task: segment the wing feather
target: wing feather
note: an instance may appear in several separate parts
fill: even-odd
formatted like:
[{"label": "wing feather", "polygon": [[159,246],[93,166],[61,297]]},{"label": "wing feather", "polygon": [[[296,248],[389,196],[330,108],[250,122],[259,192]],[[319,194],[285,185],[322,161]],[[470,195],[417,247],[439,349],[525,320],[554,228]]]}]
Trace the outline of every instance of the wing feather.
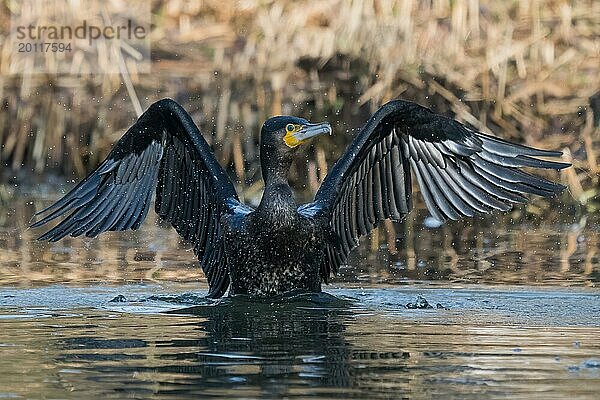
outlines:
[{"label": "wing feather", "polygon": [[432,216],[441,221],[488,213],[494,210],[508,211],[513,204],[526,202],[526,194],[550,196],[563,190],[564,186],[522,171],[518,168],[528,167],[559,170],[570,164],[540,159],[535,157],[559,157],[561,152],[541,150],[514,143],[475,131],[450,118],[436,114],[426,108],[410,102],[395,100],[384,105],[372,116],[329,173],[315,197],[314,202],[300,207],[298,211],[311,210],[311,216],[322,219],[335,237],[340,237],[339,247],[328,243],[320,274],[325,281],[331,272],[336,272],[349,253],[357,244],[359,238],[385,219],[401,220],[410,210],[412,205],[411,169],[426,205]]},{"label": "wing feather", "polygon": [[156,192],[155,210],[160,217],[170,222],[180,235],[194,245],[194,250],[208,279],[210,288],[209,296],[219,297],[228,289],[229,277],[221,235],[220,222],[222,215],[251,211],[241,205],[232,183],[214,157],[208,145],[188,114],[176,103],[168,98],[152,105],[124,135],[101,165],[61,199],[36,215],[46,215],[30,226],[38,227],[58,218],[64,217],[56,226],[40,236],[40,240],[56,241],[68,235],[75,236],[84,235],[94,237],[105,231],[119,231],[139,228],[147,215],[154,192]]}]

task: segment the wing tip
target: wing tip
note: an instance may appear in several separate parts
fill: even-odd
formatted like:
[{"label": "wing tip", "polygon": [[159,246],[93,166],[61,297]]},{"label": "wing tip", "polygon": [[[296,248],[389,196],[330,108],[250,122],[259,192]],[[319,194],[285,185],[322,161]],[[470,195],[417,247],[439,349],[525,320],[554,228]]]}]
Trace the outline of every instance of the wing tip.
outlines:
[{"label": "wing tip", "polygon": [[561,184],[557,183],[553,183],[553,187],[548,189],[547,191],[548,193],[542,197],[553,197],[557,196],[561,193],[568,188],[568,186]]},{"label": "wing tip", "polygon": [[54,242],[57,240],[52,240],[53,238],[53,233],[50,231],[47,232],[41,235],[36,238],[36,241],[43,241]]},{"label": "wing tip", "polygon": [[535,165],[523,165],[526,166],[530,166],[536,168],[548,169],[561,170],[572,166],[572,164],[568,162],[556,161],[547,160],[529,156],[521,155],[516,157],[518,159],[530,161]]},{"label": "wing tip", "polygon": [[[37,228],[43,225],[44,225],[44,220],[42,219],[43,220],[39,220],[32,223],[32,221],[30,221],[29,222],[28,228],[32,229],[33,228]],[[31,219],[35,218],[35,214],[34,217]]]},{"label": "wing tip", "polygon": [[[571,167],[572,165],[571,163],[567,162],[556,162],[554,163],[558,165],[556,168],[553,169],[560,170]],[[561,153],[562,155],[562,152]]]}]

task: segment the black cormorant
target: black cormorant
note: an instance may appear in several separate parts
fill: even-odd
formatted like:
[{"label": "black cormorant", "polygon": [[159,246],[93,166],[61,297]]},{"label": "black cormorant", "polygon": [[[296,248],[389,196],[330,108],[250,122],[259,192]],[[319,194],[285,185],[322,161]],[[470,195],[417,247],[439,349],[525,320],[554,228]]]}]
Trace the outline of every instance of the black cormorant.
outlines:
[{"label": "black cormorant", "polygon": [[343,263],[360,238],[385,219],[400,220],[411,210],[411,171],[415,176],[429,212],[440,221],[488,213],[493,210],[509,211],[512,204],[526,202],[525,193],[549,196],[564,190],[563,186],[522,171],[521,166],[559,170],[570,164],[542,160],[535,157],[559,157],[561,152],[540,150],[509,142],[471,129],[454,120],[411,102],[396,99],[384,105],[372,116],[325,178],[312,203],[297,206],[287,176],[296,148],[312,137],[332,132],[329,123],[313,124],[304,119],[290,116],[279,116],[268,119],[261,128],[260,158],[265,188],[260,204],[254,209],[240,202],[233,184],[217,161],[199,130],[185,110],[173,100],[163,99],[153,104],[123,136],[100,166],[61,199],[36,215],[47,214],[31,226],[36,227],[69,213],[62,221],[38,239],[56,241],[67,235],[94,237],[102,232],[137,229],[145,219],[156,187],[155,210],[160,217],[168,221],[184,239],[191,242],[209,283],[209,297],[217,298],[225,293],[258,296],[273,296],[292,291],[316,292]]}]

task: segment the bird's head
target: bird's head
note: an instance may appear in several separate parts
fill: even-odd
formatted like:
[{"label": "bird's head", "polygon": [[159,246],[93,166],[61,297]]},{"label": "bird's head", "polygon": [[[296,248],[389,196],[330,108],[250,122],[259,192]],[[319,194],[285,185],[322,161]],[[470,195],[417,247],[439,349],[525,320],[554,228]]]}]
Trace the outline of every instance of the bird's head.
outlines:
[{"label": "bird's head", "polygon": [[330,124],[326,122],[313,124],[302,118],[291,116],[277,116],[268,119],[263,125],[261,132],[261,143],[270,147],[272,146],[284,150],[284,153],[289,153],[289,149],[294,149],[300,145],[305,143],[311,138],[324,134],[331,134],[332,130]]}]

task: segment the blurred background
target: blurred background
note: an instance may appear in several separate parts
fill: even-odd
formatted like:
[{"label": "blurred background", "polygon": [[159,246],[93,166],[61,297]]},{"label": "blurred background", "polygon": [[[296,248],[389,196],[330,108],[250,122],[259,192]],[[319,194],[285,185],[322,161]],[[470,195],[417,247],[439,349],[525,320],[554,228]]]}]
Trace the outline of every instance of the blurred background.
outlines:
[{"label": "blurred background", "polygon": [[[150,251],[119,250],[114,241],[131,247],[143,239],[134,233],[107,236],[94,242],[67,238],[59,248],[32,242],[34,234],[25,229],[32,212],[54,199],[97,166],[141,111],[160,98],[173,97],[191,114],[247,202],[258,201],[262,190],[258,154],[259,127],[268,116],[285,113],[333,123],[334,136],[317,139],[293,167],[291,179],[300,200],[309,199],[326,173],[372,112],[392,98],[410,99],[487,133],[536,147],[561,150],[573,167],[560,173],[550,172],[545,177],[562,182],[569,188],[558,199],[536,199],[508,214],[449,224],[435,231],[422,224],[427,214],[418,195],[415,215],[402,225],[388,224],[366,240],[374,258],[383,247],[387,258],[375,262],[383,272],[365,278],[432,279],[503,280],[487,269],[501,262],[507,282],[575,279],[579,285],[598,282],[600,236],[597,221],[600,208],[600,1],[531,0],[517,1],[469,0],[324,0],[278,1],[252,0],[152,1],[151,74],[139,73],[133,64],[118,74],[58,74],[12,75],[7,72],[10,49],[3,45],[8,34],[11,2],[3,0],[0,7],[0,210],[0,246],[10,250],[0,257],[0,272],[9,281],[19,283],[24,275],[39,276],[39,281],[67,279],[71,271],[64,261],[90,269],[89,279],[152,279],[159,275],[178,279],[197,279],[201,273],[195,268],[179,272],[157,268],[167,259],[178,265],[193,266],[191,253],[173,258],[160,256],[186,246],[177,242],[176,235],[158,226],[149,227],[148,236],[176,243],[168,251],[158,245]],[[103,257],[118,260],[111,272],[96,270]],[[519,272],[524,267],[533,268],[527,275]],[[538,236],[527,236],[531,225]],[[535,253],[543,247],[547,258]],[[352,271],[353,280],[362,273]],[[126,278],[120,271],[129,268]]]}]

